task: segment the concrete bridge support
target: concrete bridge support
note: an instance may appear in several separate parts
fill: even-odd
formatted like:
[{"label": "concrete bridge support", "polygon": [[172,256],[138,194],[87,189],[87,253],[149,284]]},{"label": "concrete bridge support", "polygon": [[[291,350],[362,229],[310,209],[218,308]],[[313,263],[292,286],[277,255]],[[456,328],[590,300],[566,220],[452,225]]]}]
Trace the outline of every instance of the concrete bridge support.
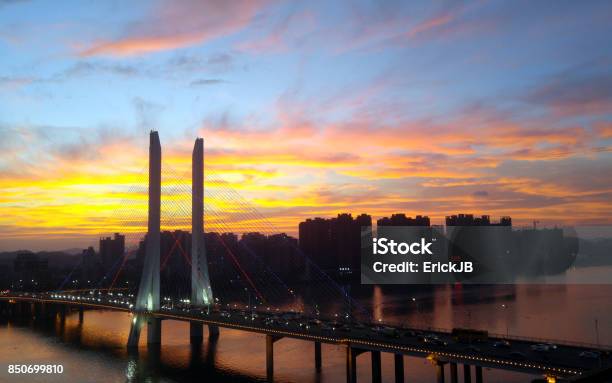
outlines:
[{"label": "concrete bridge support", "polygon": [[33,311],[35,319],[38,320],[45,318],[46,314],[46,307],[44,302],[36,302],[32,305],[34,306],[34,310]]},{"label": "concrete bridge support", "polygon": [[203,341],[203,337],[204,327],[202,323],[200,322],[195,321],[191,321],[190,324],[190,343],[193,344],[201,344]]},{"label": "concrete bridge support", "polygon": [[482,367],[480,366],[475,366],[476,383],[483,383],[483,376]]},{"label": "concrete bridge support", "polygon": [[396,354],[394,355],[395,373],[395,382],[398,383],[404,383],[404,356],[401,354]]},{"label": "concrete bridge support", "polygon": [[[204,324],[200,322],[196,321],[190,321],[190,340],[191,344],[200,344],[203,342],[204,330]],[[208,325],[208,335],[209,339],[217,339],[219,336],[219,327],[212,325]]]},{"label": "concrete bridge support", "polygon": [[81,306],[79,306],[78,311],[78,316],[79,314],[78,320],[79,318],[79,323],[82,324],[84,319],[84,308]]},{"label": "concrete bridge support", "polygon": [[445,382],[444,369],[444,363],[438,361],[438,362],[435,363],[436,373],[436,382],[439,383],[443,383]]},{"label": "concrete bridge support", "polygon": [[160,345],[161,343],[162,323],[161,319],[153,317],[149,317],[147,321],[147,345]]},{"label": "concrete bridge support", "polygon": [[371,365],[372,383],[381,383],[382,381],[381,355],[381,351],[371,351]]},{"label": "concrete bridge support", "polygon": [[144,320],[143,314],[134,314],[130,328],[130,334],[129,332],[127,347],[133,349],[138,347],[140,335]]},{"label": "concrete bridge support", "polygon": [[367,351],[366,350],[358,349],[350,346],[347,346],[346,371],[347,383],[356,383],[357,379],[357,371],[356,360],[357,356]]},{"label": "concrete bridge support", "polygon": [[317,373],[321,372],[322,362],[321,342],[314,342],[314,345],[315,369]]},{"label": "concrete bridge support", "polygon": [[209,337],[209,339],[217,339],[219,336],[219,328],[216,326],[212,325],[208,325]]},{"label": "concrete bridge support", "polygon": [[464,383],[471,383],[471,366],[467,364],[465,364],[463,365],[464,377]]},{"label": "concrete bridge support", "polygon": [[60,304],[58,307],[58,311],[60,318],[61,321],[65,321],[68,308],[67,307],[65,304]]},{"label": "concrete bridge support", "polygon": [[458,383],[458,371],[457,364],[452,362],[448,365],[450,365],[450,379],[451,383]]},{"label": "concrete bridge support", "polygon": [[273,382],[274,359],[273,352],[273,343],[277,341],[282,338],[267,334],[266,337],[266,374],[268,382]]},{"label": "concrete bridge support", "polygon": [[29,302],[19,302],[15,305],[17,305],[17,309],[18,315],[21,319],[25,319],[30,317],[31,315],[31,303]]},{"label": "concrete bridge support", "polygon": [[139,344],[140,335],[142,328],[145,323],[147,324],[147,346],[156,346],[161,344],[162,323],[161,319],[142,313],[137,313],[133,317],[128,338],[128,348],[137,348]]}]

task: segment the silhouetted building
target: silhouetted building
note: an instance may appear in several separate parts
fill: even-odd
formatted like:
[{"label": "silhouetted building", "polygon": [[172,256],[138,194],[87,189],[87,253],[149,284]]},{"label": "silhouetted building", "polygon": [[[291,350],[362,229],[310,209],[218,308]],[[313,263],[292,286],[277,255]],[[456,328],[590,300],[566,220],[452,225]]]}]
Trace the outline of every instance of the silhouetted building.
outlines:
[{"label": "silhouetted building", "polygon": [[324,270],[330,270],[334,268],[334,260],[332,257],[332,245],[330,224],[331,220],[316,217],[318,218],[309,219],[299,224],[299,245],[301,250],[314,261],[314,263]]},{"label": "silhouetted building", "polygon": [[418,215],[414,218],[410,217],[406,217],[406,215],[402,213],[392,214],[390,218],[388,217],[384,217],[377,220],[377,226],[430,226],[430,219],[428,216],[424,216]]},{"label": "silhouetted building", "polygon": [[283,233],[267,236],[261,233],[255,232],[243,234],[239,242],[241,260],[252,269],[256,269],[263,265],[270,271],[281,277],[288,277],[299,270],[303,267],[303,260],[298,251],[298,240]]},{"label": "silhouetted building", "polygon": [[100,278],[99,267],[99,263],[96,258],[96,254],[94,248],[90,246],[82,251],[82,272],[80,278],[81,284],[84,285],[89,286]]},{"label": "silhouetted building", "polygon": [[362,214],[355,218],[350,214],[344,213],[330,219],[319,218],[309,219],[299,224],[299,245],[302,251],[313,259],[316,264],[325,271],[341,275],[359,275],[361,243],[361,233],[362,227],[371,227],[372,223],[371,215]]},{"label": "silhouetted building", "polygon": [[175,293],[180,292],[186,296],[190,296],[191,283],[190,278],[186,278],[191,274],[191,248],[192,238],[190,232],[179,230],[173,231],[162,231],[160,234],[160,271],[162,283],[161,286],[162,292],[167,293],[171,292]]},{"label": "silhouetted building", "polygon": [[17,254],[13,264],[14,266],[14,276],[15,274],[14,286],[19,289],[26,290],[33,290],[35,291],[46,286],[48,278],[48,259],[42,259],[36,254],[29,252],[22,252]]},{"label": "silhouetted building", "polygon": [[11,269],[9,265],[7,264],[0,264],[0,289],[6,289],[10,287],[11,283]]},{"label": "silhouetted building", "polygon": [[125,236],[115,232],[114,237],[100,238],[99,247],[99,251],[104,271],[107,272],[119,263],[123,256],[125,251]]},{"label": "silhouetted building", "polygon": [[269,251],[264,259],[274,272],[282,277],[287,277],[304,268],[304,260],[298,251],[298,240],[284,233],[267,236]]},{"label": "silhouetted building", "polygon": [[489,215],[483,215],[479,217],[476,217],[472,214],[460,214],[456,215],[446,216],[446,226],[512,226],[512,222],[511,217],[507,216],[501,217],[499,222],[495,223],[492,223]]}]

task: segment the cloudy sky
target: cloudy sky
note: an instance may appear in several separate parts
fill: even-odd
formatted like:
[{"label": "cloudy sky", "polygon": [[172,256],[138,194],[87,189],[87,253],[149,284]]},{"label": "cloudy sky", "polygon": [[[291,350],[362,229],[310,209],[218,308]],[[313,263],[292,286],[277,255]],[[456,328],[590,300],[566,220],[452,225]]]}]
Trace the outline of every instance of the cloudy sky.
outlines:
[{"label": "cloudy sky", "polygon": [[172,211],[172,202],[188,189],[192,145],[195,136],[205,137],[208,226],[212,229],[249,228],[250,209],[266,217],[273,229],[295,234],[298,222],[306,217],[365,212],[376,218],[395,212],[430,215],[437,224],[450,213],[510,215],[518,225],[537,220],[544,224],[609,224],[612,211],[612,3],[603,1],[508,2],[482,1],[471,2],[217,1],[5,1],[0,1],[0,250],[23,248],[56,249],[83,246],[114,230],[141,232],[146,205],[147,132],[158,129],[163,144],[166,216],[179,227],[188,223],[187,198]]}]

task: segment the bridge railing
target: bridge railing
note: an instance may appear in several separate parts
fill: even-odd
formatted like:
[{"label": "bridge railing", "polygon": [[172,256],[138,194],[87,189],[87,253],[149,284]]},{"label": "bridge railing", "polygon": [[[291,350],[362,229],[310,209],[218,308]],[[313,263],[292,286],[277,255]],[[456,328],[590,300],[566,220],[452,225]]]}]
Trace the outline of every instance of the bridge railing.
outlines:
[{"label": "bridge railing", "polygon": [[[612,351],[612,345],[606,344],[600,344],[585,342],[536,337],[522,336],[513,335],[488,332],[489,337],[493,338],[539,343],[550,343],[562,346],[586,348],[595,349],[605,351]],[[375,321],[368,324],[373,326],[376,325],[387,326],[406,331],[407,330],[412,330],[426,332],[435,332],[450,335],[453,329],[431,326],[408,325],[387,322],[385,321]],[[22,298],[31,299],[33,294],[35,297],[36,293],[30,293],[25,296],[16,296],[17,299]],[[79,299],[72,299],[75,303],[79,303]]]}]

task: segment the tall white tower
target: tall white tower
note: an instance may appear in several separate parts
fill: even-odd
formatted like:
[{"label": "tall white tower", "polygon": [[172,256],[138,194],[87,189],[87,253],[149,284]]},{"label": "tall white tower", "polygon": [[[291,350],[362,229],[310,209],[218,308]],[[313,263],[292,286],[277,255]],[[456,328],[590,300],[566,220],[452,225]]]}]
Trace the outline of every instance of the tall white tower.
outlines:
[{"label": "tall white tower", "polygon": [[161,147],[159,137],[157,132],[151,131],[150,136],[149,159],[149,190],[148,213],[148,229],[145,247],[145,255],[143,271],[140,283],[135,307],[137,311],[154,311],[159,310],[160,306],[160,226],[161,170]]},{"label": "tall white tower", "polygon": [[197,138],[194,145],[192,160],[192,248],[192,273],[191,284],[192,288],[191,301],[192,305],[199,305],[208,306],[213,304],[213,295],[209,275],[204,236],[204,223],[203,219],[204,207],[204,142],[203,138]]},{"label": "tall white tower", "polygon": [[161,339],[161,323],[159,319],[150,317],[146,318],[146,312],[156,311],[160,310],[160,239],[161,171],[161,147],[158,132],[151,131],[150,135],[149,158],[149,175],[148,230],[146,239],[144,264],[135,305],[136,314],[133,319],[127,346],[137,346],[142,326],[147,319],[148,343],[159,343]]}]

